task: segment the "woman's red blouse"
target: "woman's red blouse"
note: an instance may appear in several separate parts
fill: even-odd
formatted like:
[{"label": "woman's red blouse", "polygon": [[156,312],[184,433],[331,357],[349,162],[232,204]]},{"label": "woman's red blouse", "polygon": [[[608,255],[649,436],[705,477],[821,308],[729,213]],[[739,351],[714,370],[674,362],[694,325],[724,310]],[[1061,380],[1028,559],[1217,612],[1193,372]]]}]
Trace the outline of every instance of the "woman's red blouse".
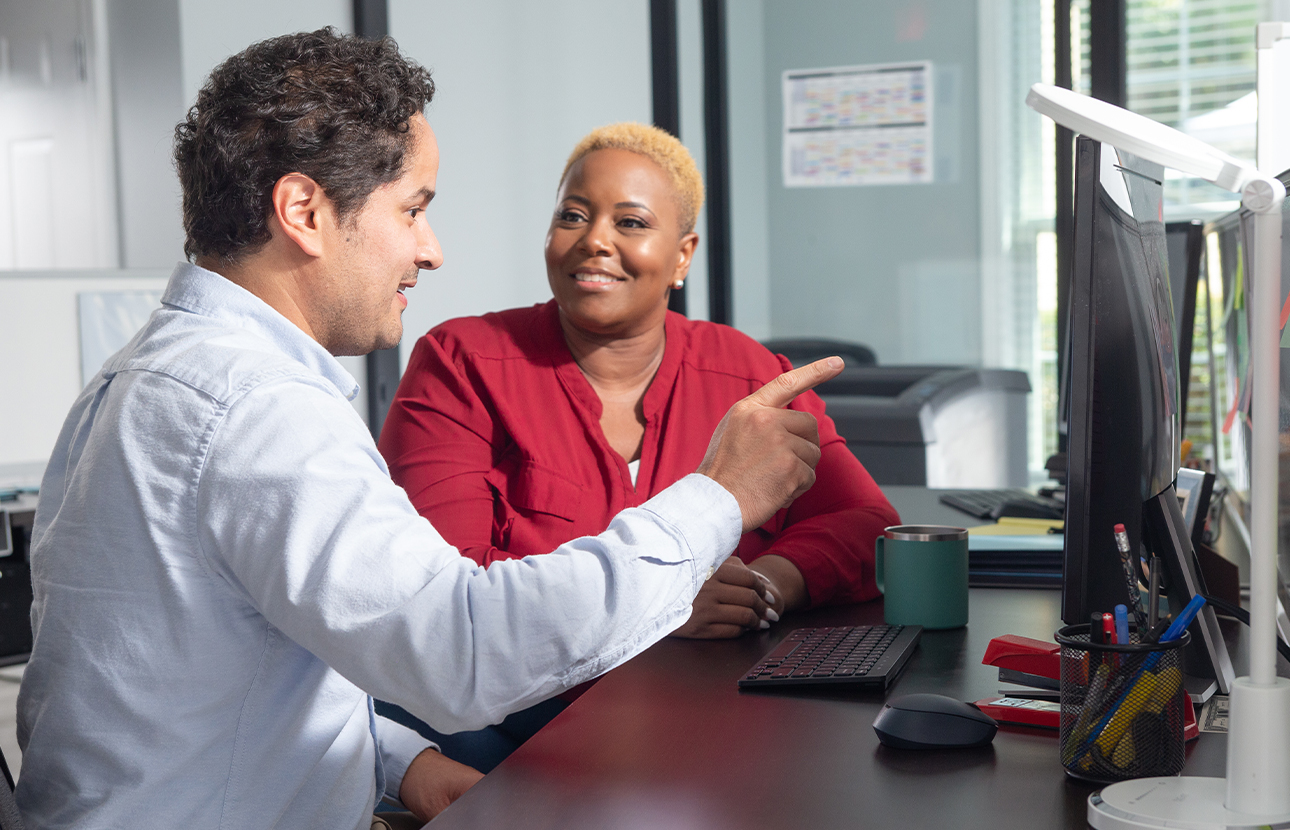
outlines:
[{"label": "woman's red blouse", "polygon": [[[600,427],[601,401],[578,367],[563,338],[554,300],[545,304],[445,322],[417,341],[378,442],[394,479],[446,540],[483,566],[495,560],[547,553],[573,538],[602,533],[619,511],[641,503],[699,467],[715,428],[730,406],[792,366],[737,330],[667,312],[665,356],[643,399],[645,431],[635,487],[626,462],[611,448]],[[875,598],[874,540],[899,518],[874,481],[845,445],[815,392],[806,392],[789,405],[817,417],[822,451],[814,486],[760,528],[744,535],[736,552],[745,563],[771,552],[789,560],[802,572],[812,605],[847,603]]]}]

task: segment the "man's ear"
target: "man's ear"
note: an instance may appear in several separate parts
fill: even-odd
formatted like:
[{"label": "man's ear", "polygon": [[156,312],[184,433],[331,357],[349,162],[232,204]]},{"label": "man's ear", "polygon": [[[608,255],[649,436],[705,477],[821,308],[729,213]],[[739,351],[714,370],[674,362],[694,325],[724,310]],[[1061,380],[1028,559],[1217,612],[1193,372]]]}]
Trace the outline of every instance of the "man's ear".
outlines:
[{"label": "man's ear", "polygon": [[273,211],[270,221],[285,238],[293,243],[305,254],[312,257],[322,256],[324,249],[323,229],[329,223],[334,224],[334,208],[321,187],[311,178],[301,173],[295,172],[283,176],[274,184],[271,200]]}]

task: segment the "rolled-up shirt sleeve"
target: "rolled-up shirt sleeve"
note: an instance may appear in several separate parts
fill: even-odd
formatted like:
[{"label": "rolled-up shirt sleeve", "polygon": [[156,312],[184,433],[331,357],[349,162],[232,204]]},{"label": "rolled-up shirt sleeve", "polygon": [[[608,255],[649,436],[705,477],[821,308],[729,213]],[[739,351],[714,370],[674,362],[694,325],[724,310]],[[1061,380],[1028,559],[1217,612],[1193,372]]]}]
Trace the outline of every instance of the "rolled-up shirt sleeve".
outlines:
[{"label": "rolled-up shirt sleeve", "polygon": [[497,562],[486,569],[461,556],[415,510],[403,490],[393,483],[365,427],[343,400],[295,377],[256,385],[215,419],[199,481],[195,529],[203,562],[277,628],[372,696],[395,703],[443,731],[477,728],[602,673],[660,639],[687,619],[700,584],[737,545],[741,528],[740,508],[731,494],[709,478],[691,474],[641,506],[621,512],[602,535],[572,540],[551,554]]}]

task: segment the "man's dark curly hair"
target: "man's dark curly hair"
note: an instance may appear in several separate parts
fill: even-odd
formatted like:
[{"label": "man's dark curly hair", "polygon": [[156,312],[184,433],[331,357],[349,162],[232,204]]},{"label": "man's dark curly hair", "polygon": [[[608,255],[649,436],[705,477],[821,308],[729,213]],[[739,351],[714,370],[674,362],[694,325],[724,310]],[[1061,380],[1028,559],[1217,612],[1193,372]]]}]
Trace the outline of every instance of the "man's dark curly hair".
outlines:
[{"label": "man's dark curly hair", "polygon": [[282,176],[298,171],[319,183],[343,220],[362,208],[373,191],[401,176],[411,140],[409,119],[424,110],[435,90],[428,70],[401,55],[393,39],[370,40],[340,34],[330,27],[313,32],[294,34],[262,41],[229,58],[213,71],[186,117],[175,129],[175,161],[182,187],[187,257],[213,257],[232,264],[270,241],[271,190]]}]

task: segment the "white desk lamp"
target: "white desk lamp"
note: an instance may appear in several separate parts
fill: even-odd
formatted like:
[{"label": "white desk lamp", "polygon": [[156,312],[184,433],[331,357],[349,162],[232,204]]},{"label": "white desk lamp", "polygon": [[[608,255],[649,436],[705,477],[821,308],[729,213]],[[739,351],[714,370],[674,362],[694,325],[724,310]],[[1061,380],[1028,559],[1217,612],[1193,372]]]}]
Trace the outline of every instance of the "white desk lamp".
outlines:
[{"label": "white desk lamp", "polygon": [[1282,204],[1287,192],[1278,180],[1198,140],[1141,115],[1059,87],[1035,83],[1027,97],[1027,105],[1065,127],[1155,163],[1194,175],[1242,195],[1242,205],[1254,214],[1253,266],[1250,283],[1252,316],[1250,380],[1252,390],[1250,675],[1236,679],[1231,691],[1226,778],[1168,777],[1131,780],[1110,785],[1089,798],[1088,821],[1095,828],[1232,828],[1267,827],[1290,828],[1290,680],[1276,677],[1276,625],[1278,440],[1280,361],[1279,332]]}]

